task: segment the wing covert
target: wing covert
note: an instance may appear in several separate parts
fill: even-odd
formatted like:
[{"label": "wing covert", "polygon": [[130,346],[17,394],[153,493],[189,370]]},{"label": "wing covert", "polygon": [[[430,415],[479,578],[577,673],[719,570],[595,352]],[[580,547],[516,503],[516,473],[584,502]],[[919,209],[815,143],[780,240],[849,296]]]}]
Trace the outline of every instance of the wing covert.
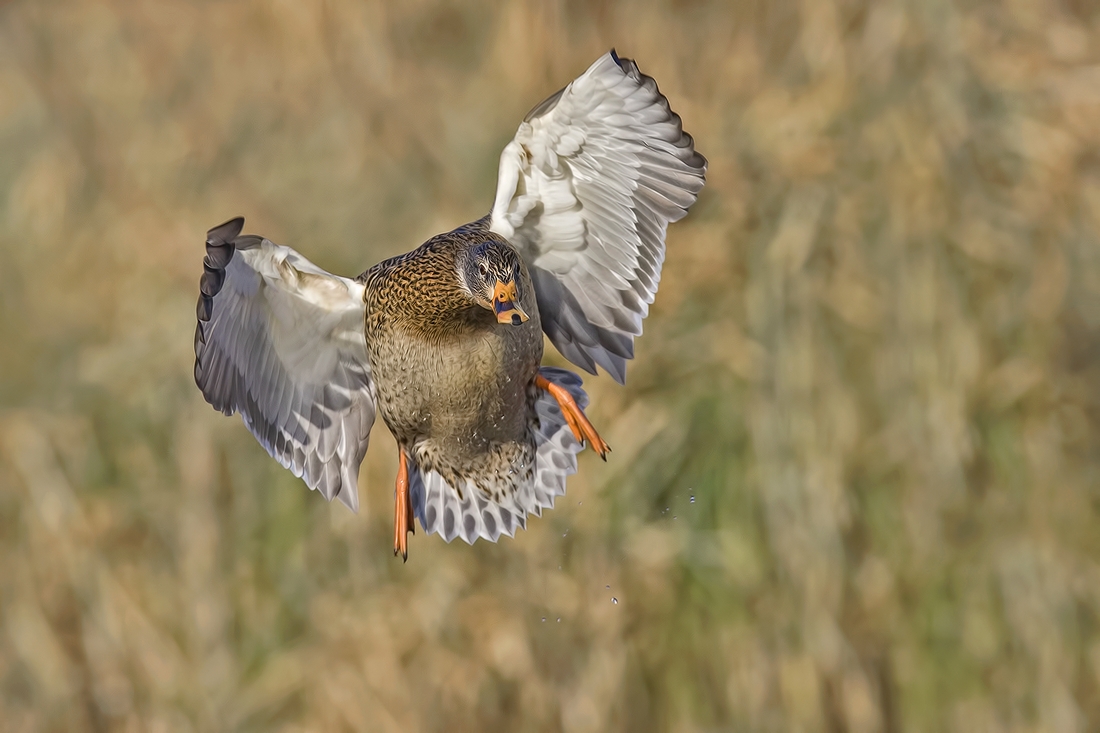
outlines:
[{"label": "wing covert", "polygon": [[245,221],[239,217],[209,231],[197,311],[195,381],[210,405],[228,415],[238,411],[249,429],[269,454],[329,500],[336,497],[353,511],[358,511],[357,478],[375,416],[374,388],[370,376],[364,332],[365,309],[363,284],[325,272],[293,250],[255,235],[239,235]]}]

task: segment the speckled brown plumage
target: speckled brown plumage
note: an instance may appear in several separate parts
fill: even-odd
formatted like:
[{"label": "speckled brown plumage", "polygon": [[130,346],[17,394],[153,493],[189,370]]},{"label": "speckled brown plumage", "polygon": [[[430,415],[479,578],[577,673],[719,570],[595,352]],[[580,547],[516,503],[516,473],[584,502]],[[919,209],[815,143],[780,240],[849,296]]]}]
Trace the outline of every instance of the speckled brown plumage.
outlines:
[{"label": "speckled brown plumage", "polygon": [[[532,383],[544,352],[537,305],[527,268],[510,244],[488,230],[486,218],[432,238],[414,251],[379,263],[358,278],[365,286],[367,344],[379,412],[399,444],[422,469],[438,471],[460,494],[467,480],[496,500],[515,492],[516,483],[529,480],[534,464],[535,389]],[[492,312],[478,305],[459,281],[459,261],[473,246],[491,244],[491,251],[520,272],[520,304],[532,318],[519,326],[498,323]]]}]

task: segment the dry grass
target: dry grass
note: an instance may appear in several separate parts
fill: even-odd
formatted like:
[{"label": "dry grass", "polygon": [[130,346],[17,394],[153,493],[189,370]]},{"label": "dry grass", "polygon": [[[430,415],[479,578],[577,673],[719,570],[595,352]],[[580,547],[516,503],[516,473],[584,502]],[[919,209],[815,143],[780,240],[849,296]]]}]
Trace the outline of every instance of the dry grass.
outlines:
[{"label": "dry grass", "polygon": [[[15,1],[0,7],[0,713],[4,730],[731,731],[1086,731],[1100,727],[1100,20],[1092,3],[807,0],[615,3],[300,2]],[[191,382],[193,312],[205,229],[231,216],[347,275],[482,213],[490,205],[497,154],[523,112],[614,44],[658,79],[711,163],[708,188],[690,217],[672,229],[663,285],[626,388],[589,378],[594,418],[616,450],[607,466],[587,456],[564,501],[514,541],[469,547],[416,536],[407,566],[389,552],[394,448],[380,425],[360,480],[367,510],[357,517],[322,501],[264,455],[240,423],[211,412]]]}]

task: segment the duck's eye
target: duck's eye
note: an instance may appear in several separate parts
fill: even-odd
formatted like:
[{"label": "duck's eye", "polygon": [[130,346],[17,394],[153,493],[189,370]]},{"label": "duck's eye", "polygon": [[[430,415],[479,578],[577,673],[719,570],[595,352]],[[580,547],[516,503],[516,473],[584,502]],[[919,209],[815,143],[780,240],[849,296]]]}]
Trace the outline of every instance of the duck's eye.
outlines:
[{"label": "duck's eye", "polygon": [[479,267],[479,271],[482,277],[488,277],[489,273],[489,269],[488,265],[484,263],[480,263],[478,267]]}]

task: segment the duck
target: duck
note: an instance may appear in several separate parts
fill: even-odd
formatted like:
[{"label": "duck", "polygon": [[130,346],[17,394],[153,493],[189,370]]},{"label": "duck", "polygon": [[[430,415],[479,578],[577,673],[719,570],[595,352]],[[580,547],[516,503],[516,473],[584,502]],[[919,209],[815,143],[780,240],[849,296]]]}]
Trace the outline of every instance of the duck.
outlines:
[{"label": "duck", "polygon": [[566,479],[577,471],[579,453],[587,446],[605,460],[610,449],[584,413],[589,401],[580,377],[571,370],[543,365],[544,335],[568,362],[593,375],[601,369],[621,385],[660,281],[668,225],[684,217],[704,186],[707,163],[653,79],[641,73],[637,64],[611,50],[565,87],[532,108],[500,155],[495,199],[488,214],[349,278],[324,271],[293,249],[244,231],[244,218],[237,217],[208,230],[197,307],[194,379],[209,405],[227,415],[237,414],[269,455],[319,493],[358,512],[358,474],[378,414],[396,440],[398,455],[394,508],[394,554],[408,560],[408,537],[418,520],[425,534],[470,543],[512,536],[566,493]]}]

